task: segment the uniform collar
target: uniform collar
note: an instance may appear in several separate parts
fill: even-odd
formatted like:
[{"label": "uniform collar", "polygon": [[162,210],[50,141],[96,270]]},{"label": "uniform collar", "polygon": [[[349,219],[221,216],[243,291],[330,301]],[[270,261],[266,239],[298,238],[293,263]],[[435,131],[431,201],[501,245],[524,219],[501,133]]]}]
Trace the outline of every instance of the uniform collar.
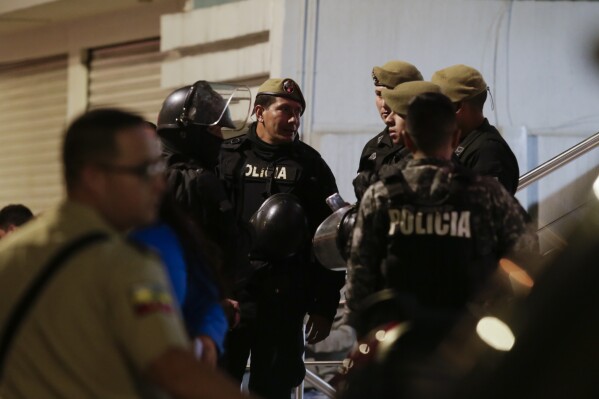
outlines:
[{"label": "uniform collar", "polygon": [[394,145],[391,139],[389,132],[389,128],[385,126],[385,129],[375,137],[377,137],[377,147],[393,147]]},{"label": "uniform collar", "polygon": [[490,130],[491,126],[486,117],[482,124],[478,127],[472,131],[462,139],[457,147],[454,152],[459,158],[469,146],[484,132]]},{"label": "uniform collar", "polygon": [[425,166],[448,167],[453,169],[454,163],[450,160],[444,160],[436,158],[428,158],[416,159],[412,158],[407,161],[406,168]]},{"label": "uniform collar", "polygon": [[97,210],[90,206],[75,200],[67,199],[60,204],[57,209],[57,218],[71,222],[64,227],[67,233],[78,234],[90,231],[102,232],[112,236],[122,236],[122,234],[109,224],[106,220]]},{"label": "uniform collar", "polygon": [[252,143],[254,152],[261,158],[268,161],[271,161],[283,155],[291,153],[297,140],[299,140],[297,136],[293,142],[289,143],[274,145],[266,143],[258,137],[256,129],[258,122],[254,122],[250,127],[247,134],[247,139]]}]

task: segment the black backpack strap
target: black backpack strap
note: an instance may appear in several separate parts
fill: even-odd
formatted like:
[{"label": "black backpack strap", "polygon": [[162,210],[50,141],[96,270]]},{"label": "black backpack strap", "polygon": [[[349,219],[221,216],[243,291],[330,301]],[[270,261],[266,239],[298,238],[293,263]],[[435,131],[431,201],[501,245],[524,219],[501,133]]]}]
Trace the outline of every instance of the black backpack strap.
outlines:
[{"label": "black backpack strap", "polygon": [[30,284],[14,308],[6,322],[3,334],[0,343],[0,379],[4,371],[4,363],[13,340],[20,326],[33,306],[47,284],[68,258],[78,251],[91,244],[108,238],[107,234],[99,232],[92,232],[76,239],[65,246],[49,260]]}]

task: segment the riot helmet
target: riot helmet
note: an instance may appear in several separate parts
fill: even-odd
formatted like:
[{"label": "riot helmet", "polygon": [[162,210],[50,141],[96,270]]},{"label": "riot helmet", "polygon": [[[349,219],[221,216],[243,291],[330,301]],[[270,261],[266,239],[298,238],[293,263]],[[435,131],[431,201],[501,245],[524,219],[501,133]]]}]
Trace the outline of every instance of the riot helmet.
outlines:
[{"label": "riot helmet", "polygon": [[[251,99],[249,89],[245,86],[199,81],[191,85],[180,88],[171,93],[165,100],[158,116],[157,131],[162,140],[165,152],[170,153],[182,153],[194,159],[204,167],[211,169],[216,167],[221,145],[225,135],[236,135],[229,132],[235,132],[243,127],[247,121]],[[211,126],[218,126],[225,129],[219,133],[208,131]]]},{"label": "riot helmet", "polygon": [[181,130],[193,127],[199,127],[220,126],[227,129],[238,131],[244,127],[248,118],[251,96],[248,86],[236,85],[203,81],[198,81],[191,85],[182,87],[172,92],[164,101],[158,116],[157,127],[159,133],[168,130]]},{"label": "riot helmet", "polygon": [[346,263],[349,257],[351,246],[351,240],[353,228],[355,223],[358,209],[356,205],[345,205],[334,212],[330,215],[320,224],[315,233],[313,240],[314,253],[316,257],[322,265],[332,270],[341,270],[346,268]]},{"label": "riot helmet", "polygon": [[308,225],[304,210],[296,196],[286,193],[278,193],[268,197],[250,219],[250,224],[254,230],[254,240],[250,256],[254,259],[269,261],[279,261],[297,254],[306,243],[308,235]]}]

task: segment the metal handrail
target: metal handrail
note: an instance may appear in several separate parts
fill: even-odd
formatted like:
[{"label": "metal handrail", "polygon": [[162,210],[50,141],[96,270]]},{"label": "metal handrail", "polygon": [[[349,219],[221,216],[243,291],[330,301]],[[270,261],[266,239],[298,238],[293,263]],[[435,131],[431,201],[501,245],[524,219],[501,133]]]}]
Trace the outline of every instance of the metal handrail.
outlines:
[{"label": "metal handrail", "polygon": [[541,165],[526,173],[519,178],[518,191],[537,181],[561,166],[577,158],[581,155],[595,148],[599,143],[599,131],[593,135]]},{"label": "metal handrail", "polygon": [[334,398],[336,395],[336,389],[328,383],[322,379],[316,374],[309,370],[306,370],[305,380],[311,383],[318,391],[323,393],[330,398]]}]

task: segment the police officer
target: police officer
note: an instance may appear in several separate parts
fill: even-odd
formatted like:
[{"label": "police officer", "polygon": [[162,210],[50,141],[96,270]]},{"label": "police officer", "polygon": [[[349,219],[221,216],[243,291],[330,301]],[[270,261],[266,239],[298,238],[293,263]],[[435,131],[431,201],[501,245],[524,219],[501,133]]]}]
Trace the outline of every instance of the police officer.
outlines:
[{"label": "police officer", "polygon": [[241,396],[226,378],[194,359],[178,312],[174,306],[170,289],[162,266],[154,256],[130,245],[123,235],[128,229],[154,221],[164,186],[158,139],[140,116],[116,110],[94,110],[76,119],[67,130],[63,148],[64,169],[68,199],[0,242],[0,288],[4,297],[0,304],[0,388],[3,397],[54,398],[89,398],[108,397],[135,398],[162,397],[165,392],[172,396],[190,398],[228,398]]},{"label": "police officer", "polygon": [[[246,122],[249,112],[250,96],[248,87],[202,81],[174,90],[165,100],[158,116],[157,131],[163,143],[163,150],[167,165],[167,190],[174,196],[175,200],[200,228],[210,241],[215,244],[223,260],[224,274],[230,284],[239,284],[245,278],[248,248],[250,239],[246,229],[236,220],[231,204],[226,195],[222,185],[215,173],[223,137],[222,129],[240,130]],[[236,104],[235,108],[230,107],[231,102]]]},{"label": "police officer", "polygon": [[[335,179],[330,169],[317,151],[298,139],[299,120],[305,110],[306,104],[299,86],[291,79],[269,79],[259,87],[253,110],[258,121],[251,124],[246,135],[226,142],[222,148],[219,172],[225,183],[236,212],[244,221],[249,221],[263,203],[280,194],[290,194],[295,197],[305,213],[308,233],[302,241],[302,247],[284,255],[279,248],[286,247],[289,240],[295,241],[288,232],[269,240],[270,251],[262,245],[253,263],[257,269],[247,287],[247,297],[240,298],[242,325],[229,333],[225,349],[226,367],[233,376],[240,380],[244,372],[248,356],[251,350],[250,390],[269,398],[289,398],[291,388],[302,381],[305,371],[302,359],[303,348],[302,323],[306,312],[310,315],[307,325],[307,342],[318,342],[328,335],[335,314],[344,277],[342,273],[326,270],[314,260],[311,254],[310,240],[317,227],[331,212],[324,199],[337,191]],[[275,222],[284,228],[288,222],[284,217]],[[264,242],[258,236],[263,232],[257,230],[257,242]],[[292,228],[295,234],[301,234],[302,229]],[[260,214],[252,220],[262,219]],[[280,208],[273,202],[274,209]]]},{"label": "police officer", "polygon": [[479,174],[496,178],[512,195],[517,191],[519,176],[519,169],[517,160],[509,146],[494,126],[490,125],[483,113],[483,109],[487,96],[488,87],[479,71],[471,67],[459,64],[439,70],[433,74],[431,81],[439,85],[442,91],[456,105],[456,119],[461,132],[460,140],[455,151],[457,158],[462,165]]},{"label": "police officer", "polygon": [[421,305],[447,315],[450,322],[494,270],[500,257],[504,257],[512,250],[533,250],[537,239],[528,233],[523,211],[515,199],[494,179],[479,176],[451,161],[453,151],[460,138],[454,108],[449,99],[440,93],[419,94],[407,107],[406,100],[411,96],[409,83],[382,94],[393,112],[401,114],[407,109],[407,125],[404,140],[414,157],[402,168],[388,169],[379,182],[369,188],[362,199],[354,232],[349,267],[349,286],[347,300],[351,323],[360,326],[358,310],[368,296],[384,288],[392,288]]},{"label": "police officer", "polygon": [[382,165],[391,164],[396,162],[409,153],[406,149],[401,138],[401,126],[396,126],[393,119],[389,119],[390,110],[382,96],[383,89],[392,89],[403,82],[418,81],[424,80],[422,75],[414,65],[404,61],[389,61],[381,67],[375,66],[372,71],[372,77],[375,88],[375,101],[378,113],[386,125],[385,129],[367,142],[361,154],[357,177],[353,181],[356,195],[359,200],[368,186],[377,179],[372,180],[373,174],[376,174]]}]

